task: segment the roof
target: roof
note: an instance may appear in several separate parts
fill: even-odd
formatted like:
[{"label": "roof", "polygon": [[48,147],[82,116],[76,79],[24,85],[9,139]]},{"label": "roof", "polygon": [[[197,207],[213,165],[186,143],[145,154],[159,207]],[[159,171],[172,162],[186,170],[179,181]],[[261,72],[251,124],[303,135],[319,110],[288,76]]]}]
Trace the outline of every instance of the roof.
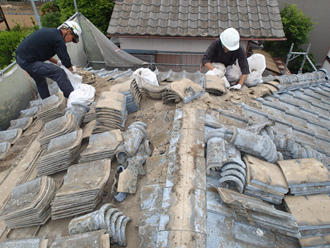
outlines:
[{"label": "roof", "polygon": [[[134,194],[130,194],[121,202],[115,202],[111,194],[103,195],[101,204],[110,202],[124,214],[133,219],[126,227],[127,247],[137,247],[138,242],[140,247],[176,247],[181,245],[190,247],[299,247],[298,239],[291,236],[298,233],[291,232],[292,226],[286,226],[278,233],[275,226],[295,222],[290,214],[279,210],[285,206],[268,209],[260,199],[253,205],[248,202],[243,206],[236,209],[225,203],[215,189],[221,191],[217,173],[208,173],[207,169],[209,144],[205,143],[206,136],[211,132],[223,128],[235,128],[239,130],[251,130],[254,125],[259,130],[268,125],[267,134],[263,133],[260,137],[267,135],[272,136],[277,152],[281,153],[284,159],[300,159],[310,156],[317,158],[329,169],[330,161],[330,138],[329,97],[330,87],[327,74],[323,71],[316,72],[285,76],[270,76],[263,79],[263,83],[251,88],[244,87],[239,91],[230,91],[219,97],[205,94],[193,101],[186,103],[165,104],[156,100],[141,102],[139,106],[140,110],[127,115],[127,124],[141,121],[146,123],[147,136],[153,147],[152,155],[146,159],[144,166],[145,175],[139,175],[138,191]],[[0,202],[5,203],[10,193],[5,189],[37,177],[36,171],[39,166],[37,162],[43,154],[39,144],[40,136],[43,132],[43,125],[40,120],[35,120],[15,142],[0,165],[10,167],[4,173],[0,186],[1,193]],[[49,245],[60,238],[68,235],[68,225],[72,218],[67,217],[61,221],[53,219],[42,225],[26,228],[25,233],[20,230],[4,228],[2,238],[10,239],[31,237],[35,234],[47,238]],[[102,80],[93,83],[99,93],[109,90],[111,82],[119,89],[130,77],[134,71],[106,70],[90,70]],[[204,86],[204,73],[175,72],[170,70],[163,72],[156,71],[161,81],[168,82],[176,81],[184,77]],[[66,171],[51,176],[56,181],[57,189],[61,187]],[[109,186],[116,176],[117,159],[113,158]],[[258,201],[260,206],[273,216],[251,212],[251,207],[259,208]],[[225,159],[234,159],[234,151],[224,149],[230,156]],[[240,210],[247,211],[244,219],[236,213]],[[157,97],[157,87],[153,87],[153,96]],[[309,238],[316,233],[304,232]],[[86,144],[80,151],[80,155],[87,149]],[[84,133],[91,120],[84,126]],[[277,219],[282,216],[293,219]],[[268,225],[259,225],[264,220]],[[269,151],[265,143],[264,151]]]},{"label": "roof", "polygon": [[107,32],[111,35],[158,36],[164,37],[168,36],[175,37],[218,37],[221,32],[227,28],[232,27],[236,28],[239,32],[242,38],[285,38],[279,8],[277,0],[194,0],[190,1],[186,0],[171,1],[167,0],[126,0],[124,1],[116,1]]}]

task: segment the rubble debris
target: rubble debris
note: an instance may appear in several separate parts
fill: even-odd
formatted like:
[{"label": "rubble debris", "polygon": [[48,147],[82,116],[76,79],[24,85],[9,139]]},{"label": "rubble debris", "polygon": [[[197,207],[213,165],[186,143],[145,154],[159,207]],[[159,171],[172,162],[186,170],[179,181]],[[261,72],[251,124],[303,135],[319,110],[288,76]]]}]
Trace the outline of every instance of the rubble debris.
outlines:
[{"label": "rubble debris", "polygon": [[272,164],[249,155],[245,155],[243,159],[247,167],[247,182],[245,186],[244,194],[255,197],[274,204],[281,204],[284,197],[284,195],[288,193],[288,186],[281,169],[278,165]]},{"label": "rubble debris", "polygon": [[301,234],[301,238],[299,240],[301,247],[325,247],[329,246],[330,242],[329,238],[330,218],[330,212],[329,208],[330,204],[330,197],[326,194],[315,194],[313,195],[303,195],[299,196],[287,195],[284,198],[286,206],[288,210],[297,220],[298,227]]},{"label": "rubble debris", "polygon": [[55,240],[51,245],[50,248],[69,248],[76,247],[87,248],[91,247],[96,248],[110,248],[109,235],[110,234],[105,233],[105,230],[98,230],[100,231],[89,232],[75,235],[71,236],[60,237]]},{"label": "rubble debris", "polygon": [[51,139],[47,149],[43,155],[39,158],[37,166],[38,176],[47,175],[51,175],[56,173],[67,169],[68,167],[76,162],[79,156],[79,151],[81,146],[82,136],[82,131],[80,128],[79,130]]},{"label": "rubble debris", "polygon": [[297,195],[304,195],[315,194],[330,193],[330,173],[325,165],[324,165],[319,161],[314,158],[301,158],[303,159],[298,159],[278,161],[278,163],[282,170],[290,191],[290,194]]},{"label": "rubble debris", "polygon": [[10,228],[15,228],[31,226],[38,225],[43,225],[50,217],[50,204],[55,194],[55,183],[52,178],[47,176],[43,176],[30,181],[19,185],[14,187],[12,191],[11,196],[3,211],[0,216],[0,219],[5,221],[6,225]]},{"label": "rubble debris", "polygon": [[116,173],[114,177],[114,181],[113,184],[111,188],[111,193],[115,200],[119,202],[121,202],[125,199],[127,194],[124,192],[118,192],[117,187],[118,189],[118,184],[119,174],[125,170],[125,167],[121,165],[120,164],[117,168]]},{"label": "rubble debris", "polygon": [[111,160],[107,159],[77,164],[73,165],[69,167],[62,186],[56,193],[54,199],[51,203],[51,216],[53,220],[73,216],[94,210],[101,199],[110,175],[111,164]]},{"label": "rubble debris", "polygon": [[69,233],[70,235],[74,235],[104,229],[109,236],[110,244],[117,244],[122,247],[127,246],[126,237],[126,227],[128,222],[132,220],[110,204],[104,204],[100,209],[83,216],[77,217],[71,220],[68,227]]}]

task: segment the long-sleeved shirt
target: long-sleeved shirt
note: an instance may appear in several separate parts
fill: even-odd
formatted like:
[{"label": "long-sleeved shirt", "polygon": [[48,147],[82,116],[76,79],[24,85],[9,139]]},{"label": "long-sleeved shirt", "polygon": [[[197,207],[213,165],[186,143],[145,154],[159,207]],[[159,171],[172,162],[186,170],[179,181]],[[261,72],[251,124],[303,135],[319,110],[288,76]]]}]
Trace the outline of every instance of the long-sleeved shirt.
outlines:
[{"label": "long-sleeved shirt", "polygon": [[241,46],[237,50],[233,51],[230,51],[226,53],[223,47],[222,46],[220,39],[215,39],[210,45],[206,51],[202,58],[202,64],[204,65],[209,62],[211,63],[215,62],[224,64],[226,67],[234,64],[238,58],[238,60],[239,66],[242,72],[242,74],[250,74],[248,62],[243,49]]},{"label": "long-sleeved shirt", "polygon": [[26,62],[45,61],[51,59],[55,55],[57,55],[65,67],[68,68],[72,66],[70,57],[68,54],[67,49],[64,38],[63,38],[61,30],[52,28],[43,28],[36,31],[24,39],[20,44],[16,50],[16,55]]}]

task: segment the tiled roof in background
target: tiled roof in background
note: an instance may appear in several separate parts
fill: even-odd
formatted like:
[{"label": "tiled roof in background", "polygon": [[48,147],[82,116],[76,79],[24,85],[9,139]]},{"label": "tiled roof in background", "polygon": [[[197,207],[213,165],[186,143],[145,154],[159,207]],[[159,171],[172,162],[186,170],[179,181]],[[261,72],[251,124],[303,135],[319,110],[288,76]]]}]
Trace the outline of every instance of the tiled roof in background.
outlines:
[{"label": "tiled roof in background", "polygon": [[107,32],[111,35],[142,35],[184,37],[218,37],[223,30],[229,27],[233,27],[238,30],[242,38],[284,38],[285,36],[280,15],[280,12],[277,0],[179,0],[175,1],[165,0],[125,0],[116,2]]}]

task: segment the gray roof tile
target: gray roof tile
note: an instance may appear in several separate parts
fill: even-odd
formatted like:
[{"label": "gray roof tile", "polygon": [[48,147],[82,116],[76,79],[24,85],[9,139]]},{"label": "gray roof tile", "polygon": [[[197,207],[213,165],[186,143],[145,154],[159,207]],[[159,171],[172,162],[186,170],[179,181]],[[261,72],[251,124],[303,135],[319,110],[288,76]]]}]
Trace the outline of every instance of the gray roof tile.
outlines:
[{"label": "gray roof tile", "polygon": [[223,30],[229,27],[237,28],[242,38],[281,38],[285,37],[282,24],[277,0],[180,0],[176,1],[156,0],[126,0],[124,1],[116,2],[107,32],[112,35],[143,35],[168,36],[191,37],[218,37]]}]

